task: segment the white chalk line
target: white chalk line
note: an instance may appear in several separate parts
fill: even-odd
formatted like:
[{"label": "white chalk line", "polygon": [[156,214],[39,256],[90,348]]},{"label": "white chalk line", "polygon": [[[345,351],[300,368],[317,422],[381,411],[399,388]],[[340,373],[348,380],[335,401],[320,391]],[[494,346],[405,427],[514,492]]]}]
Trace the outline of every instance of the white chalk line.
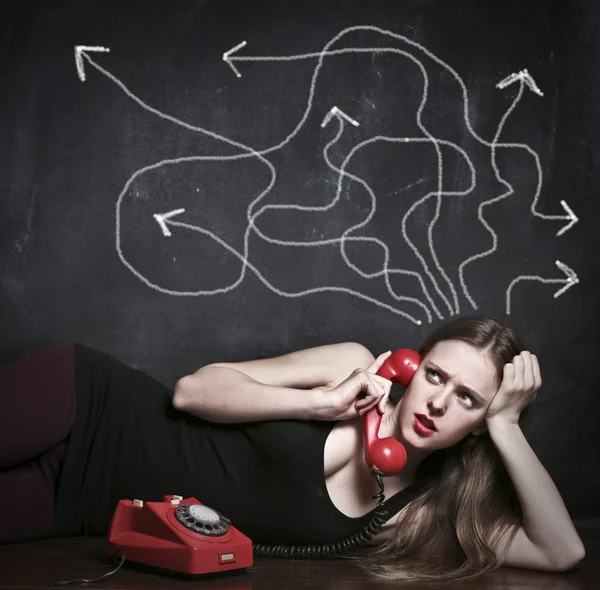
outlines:
[{"label": "white chalk line", "polygon": [[[376,207],[376,198],[373,190],[364,180],[348,173],[345,170],[353,156],[362,148],[372,143],[379,141],[397,143],[406,143],[410,142],[419,143],[432,143],[432,140],[428,138],[402,138],[382,136],[375,136],[356,145],[345,158],[340,171],[341,175],[347,176],[360,183],[367,191],[371,198],[372,208],[367,217],[364,221],[346,230],[345,234],[359,229],[367,225],[370,221],[375,213]],[[402,218],[401,229],[403,238],[412,250],[420,262],[433,283],[437,288],[437,283],[432,273],[430,272],[426,262],[409,238],[406,229],[406,221],[416,206],[414,203],[413,205]],[[451,142],[443,140],[436,140],[433,142],[452,146],[462,153],[472,171],[472,185],[470,189],[464,192],[444,192],[439,194],[451,195],[468,194],[474,186],[475,179],[474,168],[466,153],[459,147]],[[433,300],[427,290],[419,274],[419,280],[425,295],[434,310],[440,319],[444,318],[437,308]],[[431,192],[416,203],[422,202],[437,193]],[[341,194],[341,182],[338,187],[338,198]],[[344,256],[346,260],[346,255],[344,250]]]},{"label": "white chalk line", "polygon": [[[421,325],[421,321],[401,310],[354,290],[335,286],[326,286],[292,293],[282,291],[269,283],[248,260],[249,238],[252,225],[247,226],[244,237],[244,252],[243,256],[227,244],[227,249],[243,261],[240,277],[231,285],[223,289],[191,291],[177,291],[166,289],[153,283],[136,270],[127,260],[122,252],[120,240],[121,233],[120,222],[120,209],[122,201],[132,182],[140,175],[150,170],[156,169],[165,165],[199,161],[219,161],[232,158],[220,156],[190,156],[164,160],[142,168],[132,175],[125,185],[118,198],[116,209],[116,246],[119,257],[123,263],[133,274],[150,287],[166,294],[192,296],[226,293],[236,288],[244,278],[247,265],[265,285],[278,295],[286,297],[298,297],[321,292],[336,292],[349,294],[379,306],[412,321],[417,325]],[[271,181],[265,190],[255,199],[254,204],[270,191],[275,182],[276,176],[276,170],[269,161],[250,147],[200,127],[191,125],[174,117],[161,112],[148,105],[131,92],[119,79],[93,61],[87,54],[83,53],[91,64],[120,87],[129,97],[146,110],[156,115],[193,131],[198,131],[250,152],[261,160],[269,169],[271,173]],[[202,228],[195,229],[214,239],[225,248],[225,242],[209,231]],[[194,226],[168,220],[169,224],[190,228]]]},{"label": "white chalk line", "polygon": [[[390,282],[389,274],[405,274],[416,277],[420,284],[422,290],[432,306],[439,314],[433,300],[429,294],[420,273],[403,269],[389,269],[389,248],[384,242],[376,238],[350,236],[351,232],[367,225],[375,213],[376,209],[376,198],[374,192],[368,183],[358,176],[346,172],[345,168],[358,146],[354,148],[346,158],[341,169],[337,168],[330,160],[328,151],[339,139],[343,133],[344,125],[343,119],[339,118],[339,133],[324,147],[323,156],[326,163],[332,170],[338,173],[338,179],[335,199],[327,206],[328,210],[340,199],[344,176],[362,185],[367,191],[371,199],[372,208],[367,217],[363,222],[347,229],[342,235],[341,244],[341,252],[346,264],[361,276],[368,278],[377,278],[383,275],[388,293],[393,297],[399,299],[405,299],[421,306],[427,315],[428,323],[432,322],[431,312],[419,299],[402,296],[397,296]],[[356,265],[351,262],[346,252],[345,241],[367,241],[378,244],[384,250],[384,262],[382,270],[370,273],[365,272]]]},{"label": "white chalk line", "polygon": [[[247,256],[249,227],[246,233],[244,243],[245,254],[243,255],[214,233],[206,229],[186,223],[174,221],[170,218],[173,212],[161,215],[161,226],[170,225],[190,229],[206,235],[218,243],[243,262],[242,270],[238,279],[226,287],[209,290],[187,291],[176,291],[162,287],[152,282],[136,270],[125,258],[120,247],[120,229],[117,225],[117,236],[118,252],[122,261],[131,271],[134,275],[151,288],[168,295],[185,296],[205,296],[229,293],[237,287],[244,279],[246,266],[250,269],[262,283],[278,295],[288,298],[292,298],[325,292],[344,293],[365,300],[391,312],[402,316],[418,325],[422,325],[420,321],[403,311],[369,296],[354,290],[342,287],[332,286],[319,287],[296,292],[289,292],[281,290],[271,284],[249,260]],[[138,170],[129,180],[119,197],[120,201],[128,190],[131,183],[140,175],[150,170],[159,168],[166,165],[197,161],[197,157],[191,156],[161,161]],[[117,211],[117,224],[120,220],[119,211]],[[184,212],[180,208],[177,212]]]},{"label": "white chalk line", "polygon": [[[504,89],[518,80],[525,84],[534,92],[540,96],[544,96],[543,92],[539,88],[536,84],[534,80],[529,73],[527,69],[524,69],[517,73],[511,74],[505,78],[496,85],[498,89]],[[240,47],[236,47],[235,50],[236,50]]]},{"label": "white chalk line", "polygon": [[[417,43],[401,35],[375,27],[365,26],[347,28],[324,47],[327,47],[346,33],[357,30],[366,30],[373,31],[399,39],[422,50],[427,55],[437,63],[448,70],[458,82],[463,93],[464,117],[468,129],[475,139],[488,147],[492,147],[490,143],[484,140],[472,129],[468,114],[468,97],[465,85],[456,71],[424,47]],[[570,223],[561,229],[557,234],[558,237],[564,233],[577,222],[577,218],[564,201],[560,202],[568,215],[548,215],[537,211],[536,206],[541,193],[542,179],[542,170],[537,153],[526,144],[518,143],[496,143],[492,149],[498,147],[506,147],[524,149],[531,154],[534,159],[538,173],[538,184],[530,210],[532,214],[545,220],[561,220],[570,219]],[[279,57],[261,56],[238,56],[228,57],[229,60],[244,61],[288,61],[318,57],[321,63],[324,52]],[[544,96],[527,71],[523,70],[517,74],[512,74],[497,85],[501,89],[518,79],[526,84],[539,95]],[[469,262],[487,255],[495,250],[496,235],[487,223],[478,215],[485,228],[491,232],[495,247],[482,256],[472,257],[466,260]],[[471,304],[476,308],[476,304],[466,289],[465,282],[461,280],[464,295]],[[368,48],[379,53],[389,52],[391,48]],[[433,222],[428,229],[428,236],[431,237]],[[439,197],[437,206],[435,221],[439,212]],[[430,242],[430,250],[435,255],[435,251]],[[495,199],[487,202],[488,205],[497,200]],[[335,53],[345,51],[347,50],[336,50]],[[464,268],[464,261],[460,267]],[[459,309],[456,304],[457,314]]]},{"label": "white chalk line", "polygon": [[[299,124],[285,140],[276,146],[261,151],[263,154],[273,149],[278,149],[296,135],[306,120],[311,108],[318,74],[323,62],[323,57],[331,55],[340,55],[348,53],[358,53],[375,51],[382,53],[391,53],[401,55],[411,60],[420,68],[424,81],[425,88],[420,107],[417,113],[417,124],[426,136],[430,138],[434,145],[438,156],[438,192],[432,194],[437,194],[438,198],[437,212],[439,216],[440,202],[442,190],[442,156],[435,139],[422,124],[421,113],[427,101],[428,76],[425,69],[419,60],[407,52],[396,48],[346,48],[339,50],[325,50],[346,32],[343,31],[327,43],[323,51],[319,53],[319,60],[312,77],[307,108]],[[458,302],[456,292],[452,283],[437,260],[431,237],[431,224],[428,230],[428,243],[430,251],[438,269],[447,282],[453,295],[455,307],[458,313]],[[435,279],[425,263],[424,270],[431,280],[439,295],[447,305],[451,316],[454,310],[444,294],[439,288]],[[426,262],[411,242],[408,242],[422,264]],[[260,210],[259,214],[274,206],[268,205]],[[253,216],[252,220],[256,219],[258,214]],[[280,61],[287,61],[283,57]],[[437,217],[432,221],[434,225]]]},{"label": "white chalk line", "polygon": [[[249,147],[197,126],[191,125],[179,120],[174,117],[167,115],[148,105],[135,96],[123,83],[103,68],[94,62],[87,54],[86,57],[91,64],[117,84],[124,92],[144,108],[170,121],[181,125],[190,130],[203,132],[217,139],[222,139],[228,143],[249,151],[251,156],[260,156],[267,151],[258,152]],[[233,156],[204,156],[192,157],[185,159],[178,159],[178,162],[187,161],[216,160],[221,161],[239,159],[239,155]],[[255,227],[254,220],[261,214],[269,208],[284,208],[290,206],[274,206],[270,205],[265,207],[251,217],[249,217],[250,226]],[[262,199],[270,190],[274,183],[274,177],[269,187],[252,203],[248,209],[248,213],[250,214],[254,205]],[[247,238],[245,240],[245,256],[247,256]],[[263,161],[270,167],[272,166],[263,158],[259,158]],[[265,237],[261,232],[257,232],[261,237]],[[271,173],[275,175],[274,168]],[[291,135],[287,141],[291,141]],[[120,197],[118,207],[122,199]],[[246,238],[248,237],[248,232],[246,232]],[[287,245],[298,245],[297,243]],[[143,171],[148,171],[146,167]],[[120,254],[120,244],[118,244]]]},{"label": "white chalk line", "polygon": [[[231,159],[237,159],[241,157],[252,157],[272,151],[280,148],[288,142],[300,129],[307,117],[312,105],[312,101],[317,74],[326,52],[324,50],[318,54],[312,54],[319,57],[319,63],[315,69],[311,86],[311,91],[309,97],[309,103],[301,121],[294,131],[281,143],[266,150],[257,151],[232,141],[224,137],[201,128],[194,128],[197,130],[227,142],[233,145],[247,149],[249,153],[220,157],[201,157],[193,158],[194,160],[207,159],[213,159],[223,161]],[[427,50],[418,44],[402,36],[373,27],[356,27],[347,29],[338,35],[327,45],[330,45],[338,38],[352,30],[376,30],[381,33],[390,35],[390,36],[402,39],[406,42],[420,48],[433,59],[448,69],[458,81],[462,88],[465,101],[465,119],[470,132],[478,139],[479,139],[470,126],[468,118],[468,98],[466,95],[466,90],[460,78],[452,68],[437,58]],[[367,51],[373,51],[381,53],[387,52],[400,53],[404,54],[411,58],[413,57],[400,51],[390,48],[347,48],[335,52],[339,54],[348,52]],[[251,204],[248,210],[248,218],[251,226],[258,215],[250,217],[252,207],[262,199],[270,189],[267,189]],[[289,61],[296,58],[301,59],[305,59],[307,54],[300,56],[287,56],[279,59],[282,61]],[[188,125],[169,116],[164,116],[175,122],[186,126]],[[86,55],[86,58],[101,71],[103,70]],[[435,256],[435,251],[431,243],[430,249]],[[429,237],[431,242],[431,233],[432,223],[429,230]],[[272,61],[274,58],[266,58],[262,61]],[[439,198],[440,194],[438,191],[438,212],[439,210]],[[157,114],[159,113],[153,109],[147,109],[151,110]],[[490,145],[482,140],[480,141],[486,145]],[[519,144],[518,147],[523,147],[528,148],[528,146],[523,146]],[[563,218],[559,216],[550,216],[556,218]],[[512,147],[517,147],[517,144],[512,144]],[[247,58],[248,62],[254,58]],[[535,204],[535,200],[532,209],[534,211]],[[262,212],[267,209],[264,208],[260,211]],[[441,153],[438,152],[440,157],[441,159]],[[194,126],[188,126],[189,129]],[[443,268],[441,270],[443,275]],[[330,51],[331,54],[335,53]]]},{"label": "white chalk line", "polygon": [[550,279],[538,276],[539,275],[522,275],[515,278],[510,284],[507,290],[506,297],[506,314],[510,316],[511,310],[511,292],[515,285],[522,281],[529,280],[538,281],[547,284],[564,284],[563,287],[554,293],[553,297],[556,298],[560,297],[566,290],[579,283],[579,279],[575,272],[566,265],[557,260],[555,263],[559,269],[560,269],[567,275],[567,279]]},{"label": "white chalk line", "polygon": [[465,296],[476,311],[478,308],[476,303],[469,293],[464,277],[464,270],[467,265],[478,259],[484,258],[497,250],[497,234],[487,222],[483,216],[483,208],[506,198],[514,193],[514,187],[503,178],[501,176],[496,160],[496,145],[508,118],[513,111],[523,95],[524,84],[522,80],[521,81],[519,92],[501,119],[496,132],[495,136],[492,141],[491,156],[491,164],[497,180],[507,188],[506,192],[489,200],[482,202],[478,208],[478,218],[492,236],[492,247],[485,251],[474,255],[463,261],[459,267],[459,279]]},{"label": "white chalk line", "polygon": [[[276,239],[265,235],[256,227],[257,233],[266,241],[279,245],[307,246],[330,244],[340,242],[344,248],[344,241],[369,241],[380,244],[385,252],[386,267],[388,259],[388,250],[386,245],[376,238],[356,237],[348,237],[348,233],[363,227],[369,223],[376,210],[376,197],[374,191],[366,181],[345,171],[351,159],[360,149],[374,142],[381,141],[400,143],[432,143],[430,138],[409,138],[378,136],[363,141],[356,145],[346,157],[340,170],[329,159],[327,152],[340,138],[344,123],[340,121],[341,126],[336,136],[324,148],[324,158],[329,167],[340,174],[335,198],[328,204],[321,206],[283,205],[267,205],[254,215],[258,215],[267,209],[291,209],[299,211],[326,211],[335,206],[341,197],[342,183],[342,177],[347,177],[362,185],[371,197],[372,208],[367,217],[364,221],[346,230],[341,238],[335,238],[316,240],[304,242]],[[380,276],[384,273],[395,273],[400,272],[417,276],[423,291],[439,318],[444,319],[429,294],[418,272],[384,268],[384,270],[372,273],[366,273],[352,263],[347,257],[344,250],[344,257],[348,265],[365,278],[371,278]],[[470,158],[464,150],[452,142],[445,140],[436,140],[440,144],[449,146],[455,149],[462,155],[470,169],[471,175],[471,186],[464,191],[447,192],[443,194],[458,196],[467,195],[475,189],[476,179],[475,168]],[[427,271],[427,265],[406,234],[406,222],[411,210],[402,219],[402,230],[404,239],[411,247]],[[432,191],[421,200],[425,200],[436,193]],[[395,296],[392,289],[388,284],[391,296]]]},{"label": "white chalk line", "polygon": [[[521,144],[499,144],[498,141],[508,118],[522,98],[525,85],[527,85],[539,95],[544,96],[526,70],[522,70],[519,74],[514,74],[506,78],[497,85],[498,88],[504,88],[517,80],[520,80],[519,90],[511,105],[501,119],[495,136],[492,142],[491,163],[497,180],[507,188],[506,192],[481,204],[478,208],[478,217],[480,221],[492,235],[493,244],[491,248],[484,252],[473,256],[463,262],[459,268],[459,275],[463,291],[474,309],[479,309],[469,293],[464,280],[464,268],[473,261],[491,254],[497,249],[497,235],[483,217],[483,208],[514,194],[514,187],[506,179],[502,178],[496,161],[496,146],[522,148]],[[534,213],[535,205],[541,192],[542,180],[543,175],[540,162],[537,154],[533,152],[535,162],[538,175],[538,182],[534,200],[530,210]],[[528,275],[521,275],[512,281],[507,289],[505,296],[505,309],[510,313],[509,296],[513,286],[519,281],[533,278]],[[569,225],[564,227],[557,235],[561,234],[574,224],[578,220],[574,219]],[[556,297],[563,293],[570,285],[559,291]],[[561,201],[562,206],[569,212],[567,204]],[[563,216],[545,216],[550,217],[565,219]]]},{"label": "white chalk line", "polygon": [[[349,232],[363,226],[373,217],[371,213],[365,222],[350,228],[345,231],[341,237],[304,241],[283,240],[269,237],[263,233],[259,228],[255,226],[255,232],[265,241],[278,245],[301,247],[310,247],[340,243],[342,247],[342,255],[347,265],[364,278],[370,279],[384,276],[388,293],[397,300],[407,300],[415,303],[424,309],[430,324],[432,320],[430,311],[420,300],[404,296],[397,295],[390,284],[388,274],[405,274],[414,276],[418,279],[422,289],[433,307],[437,310],[419,273],[403,269],[389,269],[387,265],[389,261],[389,250],[384,242],[376,238],[360,236],[348,236]],[[323,155],[328,167],[339,173],[338,180],[338,185],[335,198],[328,204],[321,206],[283,205],[267,205],[254,215],[262,214],[267,209],[280,209],[310,212],[324,212],[334,207],[341,197],[342,177],[345,176],[363,185],[370,195],[373,207],[375,207],[375,196],[370,186],[362,179],[337,168],[330,161],[327,153],[328,149],[338,141],[343,131],[343,122],[340,117],[340,126],[337,134],[324,148]],[[368,273],[363,271],[349,260],[345,251],[345,241],[376,243],[384,249],[384,270]],[[351,153],[348,158],[363,145],[359,144]],[[365,143],[369,143],[380,138],[373,138]],[[393,140],[402,141],[396,138],[389,138]]]},{"label": "white chalk line", "polygon": [[[435,279],[429,270],[423,258],[418,251],[406,236],[405,228],[403,226],[403,233],[408,243],[424,266],[427,273],[434,284],[440,295],[446,302],[449,307],[451,313],[452,313],[452,309],[439,288]],[[420,68],[427,84],[428,79],[426,71],[418,60],[411,55],[401,50],[393,48],[390,48],[390,52],[404,55],[416,63]],[[250,224],[254,226],[254,220],[261,214],[270,208],[293,208],[293,206],[286,205],[280,206],[267,205],[249,219]],[[420,118],[420,114],[426,102],[427,95],[425,92],[419,111],[419,119],[418,123],[423,132],[430,137],[432,141],[436,141],[434,139],[422,125]],[[314,95],[314,90],[316,83],[316,76],[313,76],[313,81],[311,85],[311,90],[309,98],[309,104],[304,116],[307,116],[312,104],[312,99]],[[293,136],[299,132],[300,126],[298,126],[294,133],[290,134],[286,140],[278,145],[282,145],[291,140]],[[219,160],[237,159],[237,156],[221,156],[213,158]],[[253,205],[257,203],[268,191],[264,191],[262,195],[250,205],[248,211],[251,212]],[[196,128],[185,123],[181,122],[186,128],[194,128],[199,131],[206,132],[203,128]],[[132,95],[132,93],[125,88],[123,84],[118,81],[120,86],[125,90],[127,94]],[[250,154],[251,156],[260,154],[258,152],[250,148]],[[86,55],[92,64],[96,66],[101,70],[103,69]],[[175,122],[180,121],[167,115],[166,118]],[[211,136],[218,138],[222,137],[217,134],[210,132]],[[440,184],[441,182],[441,168],[438,173],[438,178]],[[344,53],[349,53],[348,48],[340,51]],[[148,106],[138,100],[139,103],[146,108]],[[431,237],[429,240],[430,249],[432,249]],[[262,238],[265,239],[264,233],[259,232]],[[438,155],[441,159],[441,154],[436,146],[438,153]],[[389,282],[386,277],[386,283],[390,289]],[[267,153],[267,150],[262,150],[261,154]],[[347,261],[345,252],[341,253]],[[159,112],[152,108],[152,112],[159,113]],[[454,294],[455,298],[455,304],[457,304],[455,292]],[[434,259],[436,259],[435,255],[435,251],[433,251]],[[287,245],[298,245],[297,243]],[[438,267],[441,268],[438,263]],[[440,315],[438,310],[438,315]],[[406,218],[403,221],[405,222]]]},{"label": "white chalk line", "polygon": [[[318,54],[310,54],[319,56],[319,63],[315,69],[310,87],[308,104],[303,117],[295,129],[286,138],[283,142],[265,150],[257,151],[250,148],[247,154],[228,156],[221,156],[215,159],[223,161],[262,154],[282,148],[297,134],[308,117],[311,108],[319,70],[323,62],[322,58],[326,55],[340,55],[348,53],[365,52],[382,52],[399,54],[409,58],[420,68],[424,79],[425,91],[417,116],[417,122],[422,131],[434,142],[438,156],[438,193],[432,193],[417,203],[420,205],[434,194],[438,196],[436,215],[428,227],[428,243],[430,251],[438,269],[447,281],[453,294],[455,309],[458,314],[459,309],[457,297],[454,288],[437,259],[432,239],[432,228],[439,216],[441,191],[442,174],[443,170],[441,163],[442,156],[435,140],[422,124],[420,117],[422,111],[426,103],[428,82],[427,72],[419,60],[403,50],[395,48],[345,48],[338,50],[328,51],[324,50]],[[428,268],[423,258],[406,235],[405,226],[406,216],[403,220],[403,235],[419,259],[441,298],[445,301],[451,314],[453,310]],[[253,225],[256,218],[270,208],[285,208],[294,206],[278,206],[268,205],[264,207],[255,215],[251,215],[253,206],[260,201],[268,191],[264,191],[248,208],[248,222]],[[326,47],[334,43],[336,39],[349,32],[352,28],[341,32],[328,43]],[[226,138],[210,132],[213,137],[224,139],[230,143]],[[465,89],[462,85],[464,101],[468,101]],[[429,53],[425,48],[415,43],[414,45]],[[391,36],[399,38],[403,37],[390,32]],[[280,61],[289,61],[287,56],[280,59]],[[196,128],[195,130],[207,132],[204,128]],[[172,122],[178,122],[173,118],[167,116]],[[385,34],[383,30],[377,28],[378,32]],[[364,29],[369,27],[359,27],[354,30]],[[450,69],[444,62],[438,62]],[[260,235],[265,239],[265,235],[261,231]],[[94,65],[99,66],[86,56]],[[269,61],[273,58],[267,58],[263,61]],[[195,127],[184,124],[188,128]],[[465,111],[465,118],[469,114]],[[415,210],[414,206],[409,213]]]},{"label": "white chalk line", "polygon": [[[468,115],[468,97],[466,87],[458,73],[449,65],[423,46],[400,34],[372,26],[347,27],[326,44],[326,48],[347,33],[359,30],[374,31],[403,41],[418,48],[434,61],[449,71],[462,88],[465,121],[469,131],[475,139],[487,147],[491,147],[490,143],[480,137],[471,127]],[[397,53],[401,51],[394,48],[371,47],[367,48],[357,48],[353,47],[336,50],[316,52],[286,56],[236,56],[228,57],[227,63],[233,60],[253,62],[290,61],[318,58],[322,63],[322,58],[350,53],[361,53],[365,52],[382,53]],[[570,219],[570,216],[544,214],[535,210],[536,205],[539,198],[539,191],[536,192],[531,208],[532,214],[546,220],[563,220]],[[522,143],[498,143],[497,146],[524,149],[535,159],[537,168],[541,170],[538,154],[527,145]],[[531,77],[527,72],[529,86],[536,89],[536,93],[542,95]],[[522,79],[519,74],[512,74],[507,78]],[[503,81],[498,86],[503,88],[507,86]],[[267,149],[279,149],[280,144]],[[309,106],[312,101],[312,92],[309,98]],[[247,44],[244,42],[234,49]],[[302,118],[300,125],[305,122]],[[295,134],[297,127],[291,134]],[[310,105],[305,114],[310,110]]]},{"label": "white chalk line", "polygon": [[110,52],[109,48],[101,46],[95,46],[77,45],[74,49],[75,56],[75,60],[78,76],[82,82],[86,81],[85,71],[83,61],[82,54],[84,51],[89,52],[91,51],[96,52]]}]

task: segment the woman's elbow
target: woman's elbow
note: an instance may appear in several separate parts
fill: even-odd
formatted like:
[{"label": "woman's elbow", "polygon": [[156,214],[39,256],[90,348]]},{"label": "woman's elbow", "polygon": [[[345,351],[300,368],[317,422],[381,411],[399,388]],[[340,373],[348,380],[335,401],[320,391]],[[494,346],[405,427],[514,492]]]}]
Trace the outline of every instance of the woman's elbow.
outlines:
[{"label": "woman's elbow", "polygon": [[557,572],[564,573],[569,571],[577,567],[584,559],[586,555],[585,549],[583,546],[569,559],[561,561],[557,569]]},{"label": "woman's elbow", "polygon": [[189,375],[178,380],[175,385],[172,398],[172,404],[174,408],[181,411],[185,410],[189,401]]}]

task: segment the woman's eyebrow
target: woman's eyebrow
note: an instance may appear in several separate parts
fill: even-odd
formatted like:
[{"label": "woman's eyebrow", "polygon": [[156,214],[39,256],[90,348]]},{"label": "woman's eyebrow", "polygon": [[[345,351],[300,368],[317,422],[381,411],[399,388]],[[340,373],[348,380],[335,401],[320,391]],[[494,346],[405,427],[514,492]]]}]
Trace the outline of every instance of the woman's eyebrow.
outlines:
[{"label": "woman's eyebrow", "polygon": [[[479,394],[476,391],[464,384],[459,384],[458,387],[464,390],[471,395],[479,400],[479,402],[483,404],[487,401]],[[447,371],[436,364],[428,360],[428,364],[438,372],[446,380],[450,379],[449,373]]]}]

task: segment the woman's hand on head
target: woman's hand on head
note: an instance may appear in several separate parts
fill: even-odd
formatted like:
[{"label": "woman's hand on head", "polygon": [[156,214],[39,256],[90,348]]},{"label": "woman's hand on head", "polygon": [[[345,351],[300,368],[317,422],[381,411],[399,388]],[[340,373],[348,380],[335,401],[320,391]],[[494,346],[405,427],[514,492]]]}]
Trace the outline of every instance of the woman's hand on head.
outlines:
[{"label": "woman's hand on head", "polygon": [[391,353],[389,351],[378,356],[367,369],[357,369],[346,379],[333,388],[321,387],[313,388],[323,392],[322,403],[317,419],[337,421],[350,419],[362,415],[376,406],[382,415],[386,406],[391,390],[392,382],[376,374]]},{"label": "woman's hand on head", "polygon": [[505,421],[511,423],[518,424],[520,414],[526,407],[534,401],[542,384],[541,374],[537,357],[528,351],[524,351],[513,358],[511,362],[504,365],[502,382],[491,403],[487,410],[485,418],[486,422],[492,421]]}]

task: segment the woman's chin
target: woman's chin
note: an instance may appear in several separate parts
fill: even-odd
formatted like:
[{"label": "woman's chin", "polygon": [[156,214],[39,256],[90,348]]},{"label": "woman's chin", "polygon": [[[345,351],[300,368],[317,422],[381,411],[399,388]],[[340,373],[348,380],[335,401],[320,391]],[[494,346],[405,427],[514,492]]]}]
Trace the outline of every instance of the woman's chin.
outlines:
[{"label": "woman's chin", "polygon": [[415,449],[422,448],[426,445],[427,441],[421,438],[414,430],[412,426],[407,426],[403,424],[400,430],[400,441],[404,444],[407,449]]}]

